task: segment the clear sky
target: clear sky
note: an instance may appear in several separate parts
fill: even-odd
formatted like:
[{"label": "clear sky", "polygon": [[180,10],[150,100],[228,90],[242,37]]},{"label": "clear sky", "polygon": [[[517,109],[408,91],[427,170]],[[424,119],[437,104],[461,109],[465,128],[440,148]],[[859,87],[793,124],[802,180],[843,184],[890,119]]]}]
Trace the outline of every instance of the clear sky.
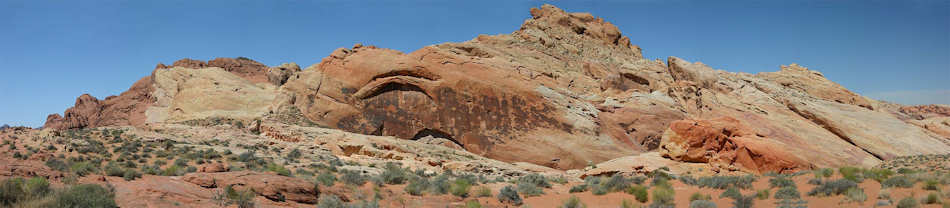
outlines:
[{"label": "clear sky", "polygon": [[76,97],[84,93],[100,98],[121,93],[141,77],[149,75],[157,63],[170,63],[182,58],[206,60],[216,57],[248,57],[268,65],[294,61],[304,67],[318,62],[334,49],[360,43],[410,52],[427,45],[470,40],[480,34],[500,34],[514,32],[529,15],[529,9],[548,2],[571,12],[589,12],[613,23],[652,59],[676,56],[692,61],[701,61],[717,69],[752,73],[779,70],[779,65],[797,63],[822,72],[828,78],[864,95],[906,104],[935,103],[950,104],[950,0],[870,1],[820,1],[816,0],[715,2],[682,0],[596,1],[293,1],[286,0],[260,1],[80,1],[0,0],[0,123],[40,127],[49,113],[60,113],[74,103]]}]

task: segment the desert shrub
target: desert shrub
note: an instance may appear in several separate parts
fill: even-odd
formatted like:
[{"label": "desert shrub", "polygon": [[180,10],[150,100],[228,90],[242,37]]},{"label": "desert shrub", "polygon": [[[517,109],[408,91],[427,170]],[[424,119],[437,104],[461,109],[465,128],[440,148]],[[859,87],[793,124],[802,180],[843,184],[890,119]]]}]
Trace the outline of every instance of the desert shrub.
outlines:
[{"label": "desert shrub", "polygon": [[932,192],[927,195],[927,196],[923,198],[922,203],[925,204],[936,204],[940,203],[940,199],[937,193],[933,192]]},{"label": "desert shrub", "polygon": [[366,180],[367,180],[365,176],[363,176],[360,172],[351,170],[342,170],[340,171],[341,175],[341,180],[345,183],[343,184],[360,186],[364,184],[365,184]]},{"label": "desert shrub", "polygon": [[387,184],[403,184],[408,180],[410,172],[404,168],[400,167],[394,163],[386,163],[384,167],[384,171],[380,175],[383,181]]},{"label": "desert shrub", "polygon": [[23,189],[24,180],[21,178],[10,178],[5,180],[0,183],[0,205],[4,205],[9,206],[24,198],[28,195]]},{"label": "desert shrub", "polygon": [[491,191],[488,187],[484,186],[479,186],[479,187],[475,189],[476,195],[476,197],[489,197],[492,195]]},{"label": "desert shrub", "polygon": [[95,172],[97,168],[92,163],[83,161],[85,162],[76,162],[71,165],[70,166],[70,171],[74,174],[78,175],[79,176],[84,176],[89,174]]},{"label": "desert shrub", "polygon": [[427,189],[428,189],[429,183],[428,179],[424,177],[416,177],[412,179],[411,179],[406,187],[404,187],[404,190],[411,195],[416,196],[421,196],[423,192]]},{"label": "desert shrub", "polygon": [[561,207],[564,208],[582,208],[587,206],[583,204],[577,196],[573,196],[573,194],[570,198],[565,201]]},{"label": "desert shrub", "polygon": [[518,184],[526,184],[531,185],[537,187],[545,188],[549,188],[552,186],[551,185],[544,176],[540,175],[541,174],[533,173],[535,174],[531,174],[520,177],[517,181]]},{"label": "desert shrub", "polygon": [[137,178],[141,178],[142,176],[142,174],[137,171],[136,171],[133,169],[125,169],[122,177],[127,181],[131,181],[136,179]]},{"label": "desert shrub", "polygon": [[890,177],[895,174],[894,172],[888,169],[876,168],[872,168],[874,169],[868,169],[863,172],[864,177],[880,182],[882,182],[886,180]]},{"label": "desert shrub", "polygon": [[864,191],[864,189],[858,188],[850,188],[843,194],[846,196],[846,200],[850,202],[863,202],[867,200],[867,196]]},{"label": "desert shrub", "polygon": [[652,192],[652,197],[653,204],[664,205],[673,205],[674,195],[675,197],[675,192],[673,188],[669,186],[654,186],[651,192]]},{"label": "desert shrub", "polygon": [[465,203],[465,208],[480,208],[483,206],[476,200],[470,200]]},{"label": "desert shrub", "polygon": [[333,186],[336,180],[336,176],[334,174],[327,172],[321,172],[316,178],[317,182],[325,186]]},{"label": "desert shrub", "polygon": [[278,175],[287,176],[291,176],[292,172],[283,166],[275,163],[271,163],[267,165],[267,170],[273,172],[277,173]]},{"label": "desert shrub", "polygon": [[615,192],[622,191],[628,188],[633,181],[632,180],[618,174],[614,175],[604,182],[599,185],[603,186],[609,192]]},{"label": "desert shrub", "polygon": [[807,184],[816,185],[820,185],[825,182],[822,179],[818,178],[812,178],[807,181]]},{"label": "desert shrub", "polygon": [[732,203],[734,208],[749,208],[753,207],[755,198],[757,196],[753,195],[749,195],[747,196],[741,196],[736,198],[735,197],[733,202]]},{"label": "desert shrub", "polygon": [[291,161],[295,161],[302,156],[302,155],[301,151],[295,148],[296,149],[292,149],[287,155],[286,158]]},{"label": "desert shrub", "polygon": [[570,190],[569,191],[570,193],[574,193],[587,191],[588,187],[586,184],[580,184],[578,185],[572,186]]},{"label": "desert shrub", "polygon": [[934,179],[929,179],[925,181],[924,182],[923,189],[927,190],[931,190],[935,191],[939,189],[939,181],[938,181]]},{"label": "desert shrub", "polygon": [[795,187],[796,187],[795,183],[790,178],[782,176],[777,176],[779,177],[774,177],[768,180],[771,188]]},{"label": "desert shrub", "polygon": [[738,188],[734,187],[729,187],[731,188],[727,188],[719,197],[720,198],[733,198],[733,199],[737,198],[742,197],[741,193]]},{"label": "desert shrub", "polygon": [[430,185],[429,188],[430,192],[436,194],[444,194],[448,193],[451,185],[449,183],[449,177],[447,173],[443,173],[432,180]]},{"label": "desert shrub", "polygon": [[453,195],[460,197],[467,197],[469,194],[470,188],[472,184],[472,182],[471,182],[467,179],[457,178],[459,179],[454,180],[452,184],[450,186],[450,193]]},{"label": "desert shrub", "polygon": [[914,197],[910,196],[904,198],[899,201],[896,207],[899,208],[917,208],[920,206],[919,203]]},{"label": "desert shrub", "polygon": [[317,205],[318,208],[340,208],[345,207],[345,205],[341,199],[335,195],[331,195],[329,194],[326,196],[321,196]]},{"label": "desert shrub", "polygon": [[892,187],[909,188],[913,187],[915,183],[915,181],[910,178],[910,177],[902,175],[891,177],[882,182],[882,186],[886,188]]},{"label": "desert shrub", "polygon": [[846,179],[859,183],[863,181],[862,170],[858,168],[854,167],[850,167],[846,166],[847,167],[841,167],[839,168],[839,172],[842,176],[845,180]]},{"label": "desert shrub", "polygon": [[825,178],[830,177],[833,175],[834,171],[833,169],[828,168],[824,168],[822,169],[814,170],[815,179],[816,178]]},{"label": "desert shrub", "polygon": [[540,187],[527,183],[517,183],[517,188],[519,192],[526,196],[538,196],[544,194],[543,189]]},{"label": "desert shrub", "polygon": [[770,196],[770,194],[769,189],[762,189],[757,191],[755,196],[757,199],[764,200],[769,198]]},{"label": "desert shrub", "polygon": [[790,199],[788,200],[794,199],[798,199],[800,198],[800,194],[797,189],[797,188],[789,186],[781,188],[777,190],[773,197],[776,199]]},{"label": "desert shrub", "polygon": [[54,170],[61,171],[67,171],[69,168],[69,166],[64,162],[60,160],[55,158],[51,158],[45,162],[45,165]]},{"label": "desert shrub", "polygon": [[187,166],[189,161],[188,159],[183,158],[179,158],[174,161],[174,165],[181,166]]},{"label": "desert shrub", "polygon": [[627,199],[623,199],[621,203],[621,208],[639,208],[639,206],[635,206],[635,205],[631,200]]},{"label": "desert shrub", "polygon": [[62,192],[57,194],[53,202],[52,201],[53,207],[92,207],[103,208],[118,207],[114,200],[114,194],[101,186],[93,184],[83,184],[81,185],[76,185],[68,188]]},{"label": "desert shrub", "polygon": [[502,203],[506,203],[511,204],[517,206],[522,204],[523,203],[521,197],[519,196],[517,191],[510,185],[509,185],[500,190],[499,194],[497,196],[498,200]]},{"label": "desert shrub", "polygon": [[700,177],[697,181],[698,186],[702,188],[706,187],[718,189],[726,189],[730,187],[735,187],[743,189],[751,188],[752,183],[756,181],[755,176],[749,175],[744,176],[716,176]]},{"label": "desert shrub", "polygon": [[717,206],[716,204],[710,201],[706,200],[695,200],[690,202],[689,208],[716,208]]},{"label": "desert shrub", "polygon": [[814,188],[812,191],[808,192],[808,196],[823,196],[840,195],[845,193],[849,189],[853,188],[857,188],[857,183],[851,180],[847,179],[838,179],[840,180],[829,181],[822,184]]},{"label": "desert shrub", "polygon": [[900,174],[910,174],[917,173],[917,171],[912,169],[906,168],[899,168],[897,172]]},{"label": "desert shrub", "polygon": [[185,171],[184,168],[181,167],[176,165],[172,165],[170,166],[169,166],[162,171],[162,175],[167,176],[179,176],[184,175]]},{"label": "desert shrub", "polygon": [[253,191],[249,189],[245,190],[238,190],[234,189],[230,184],[224,188],[223,193],[215,197],[226,201],[223,203],[226,205],[230,204],[234,204],[241,208],[247,208],[254,207],[253,199],[255,195]]},{"label": "desert shrub", "polygon": [[626,193],[630,194],[634,196],[635,196],[636,200],[642,203],[645,203],[648,199],[648,194],[647,189],[645,186],[639,185],[633,185],[626,190]]},{"label": "desert shrub", "polygon": [[695,192],[690,196],[689,201],[704,200],[709,201],[707,200],[711,200],[711,196],[707,194],[703,194],[699,192]]}]

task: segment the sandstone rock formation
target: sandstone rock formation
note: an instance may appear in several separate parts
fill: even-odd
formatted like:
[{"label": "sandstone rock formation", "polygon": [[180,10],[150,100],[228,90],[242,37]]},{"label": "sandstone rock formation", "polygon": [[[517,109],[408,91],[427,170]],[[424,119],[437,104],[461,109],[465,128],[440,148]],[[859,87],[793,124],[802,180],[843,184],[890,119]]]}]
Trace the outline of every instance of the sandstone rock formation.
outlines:
[{"label": "sandstone rock formation", "polygon": [[[660,150],[675,161],[709,163],[724,170],[735,169],[753,172],[782,172],[843,165],[874,166],[883,159],[912,154],[950,152],[950,110],[945,106],[910,107],[883,103],[859,95],[825,78],[821,73],[796,64],[781,67],[779,71],[754,74],[728,72],[672,56],[664,61],[643,59],[642,51],[614,25],[588,13],[569,13],[548,4],[531,10],[531,16],[513,34],[481,35],[469,41],[428,46],[410,53],[361,45],[338,49],[318,63],[301,70],[295,63],[269,67],[246,58],[219,58],[206,62],[188,59],[179,60],[170,66],[159,64],[151,76],[144,78],[123,94],[100,100],[84,94],[63,116],[49,115],[45,128],[68,129],[108,126],[128,126],[158,128],[165,124],[200,126],[226,125],[284,142],[311,142],[314,138],[287,129],[330,128],[366,135],[385,136],[443,145],[506,162],[526,162],[558,169],[575,169],[621,157]],[[366,143],[350,142],[336,145],[335,154],[406,158],[412,155],[366,148]],[[446,168],[451,161],[427,161]]]},{"label": "sandstone rock formation", "polygon": [[282,200],[286,200],[310,204],[316,204],[319,193],[311,182],[298,178],[277,175],[265,173],[245,171],[237,172],[211,173],[190,173],[182,177],[182,180],[191,183],[207,188],[232,186],[233,188],[242,190],[249,189],[262,196],[275,201]]}]

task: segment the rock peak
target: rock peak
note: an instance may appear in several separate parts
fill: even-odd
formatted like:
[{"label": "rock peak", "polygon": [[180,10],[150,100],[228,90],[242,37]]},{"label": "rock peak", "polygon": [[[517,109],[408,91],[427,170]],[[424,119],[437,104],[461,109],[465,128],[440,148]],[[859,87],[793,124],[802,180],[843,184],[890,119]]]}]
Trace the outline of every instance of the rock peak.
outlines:
[{"label": "rock peak", "polygon": [[564,38],[574,35],[579,35],[603,41],[606,45],[612,45],[627,48],[636,48],[639,52],[639,47],[631,45],[630,39],[622,34],[618,27],[600,18],[596,17],[589,13],[568,13],[561,9],[549,4],[545,4],[538,8],[531,8],[530,12],[533,17],[525,22],[520,29],[523,31],[530,28],[540,29],[549,35],[553,36],[557,39]]}]

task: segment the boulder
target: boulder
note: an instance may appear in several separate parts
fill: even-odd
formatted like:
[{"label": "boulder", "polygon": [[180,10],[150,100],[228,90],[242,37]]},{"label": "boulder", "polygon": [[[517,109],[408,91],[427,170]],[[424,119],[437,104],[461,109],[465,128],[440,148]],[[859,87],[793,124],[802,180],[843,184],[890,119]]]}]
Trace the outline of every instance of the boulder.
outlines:
[{"label": "boulder", "polygon": [[189,173],[182,177],[182,180],[205,188],[222,187],[231,186],[236,189],[251,189],[257,194],[271,200],[287,200],[301,203],[316,204],[319,193],[312,182],[297,178],[278,175],[271,173],[244,171],[236,172],[206,173]]}]

